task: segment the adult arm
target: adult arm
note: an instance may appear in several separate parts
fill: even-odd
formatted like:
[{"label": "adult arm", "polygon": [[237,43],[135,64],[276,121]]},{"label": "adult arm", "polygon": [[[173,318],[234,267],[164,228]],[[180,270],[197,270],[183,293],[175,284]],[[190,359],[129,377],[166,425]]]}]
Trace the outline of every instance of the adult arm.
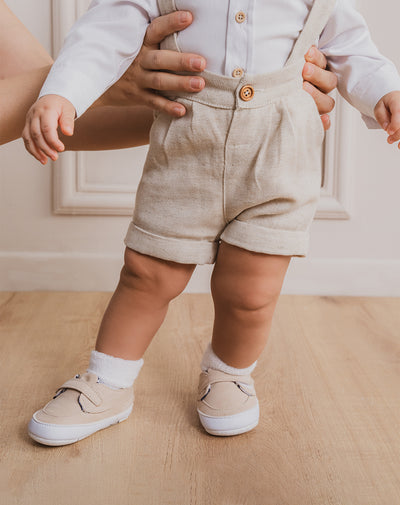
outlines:
[{"label": "adult arm", "polygon": [[[157,71],[161,68],[181,72],[199,72],[198,60],[202,70],[206,61],[198,55],[160,51],[157,44],[169,34],[183,29],[190,25],[192,18],[191,13],[175,12],[165,16],[154,19],[147,31],[144,44],[134,64],[115,85],[111,87],[89,111],[76,121],[76,130],[73,138],[64,138],[67,149],[82,150],[119,149],[148,143],[148,135],[152,120],[152,111],[143,106],[157,108],[174,115],[182,115],[182,105],[169,101],[153,92],[148,88],[167,90],[195,91],[204,85],[204,81],[196,76],[181,76]],[[0,32],[2,78],[0,80],[0,145],[15,140],[20,137],[28,110],[35,101],[51,67],[52,59],[40,44],[8,9],[4,11],[5,5],[0,1],[0,21],[6,20],[12,31],[15,43],[12,51],[5,52],[7,37],[5,32]],[[16,66],[15,62],[29,55],[30,65],[35,70],[27,71],[23,65]],[[172,110],[178,106],[178,114]]]}]

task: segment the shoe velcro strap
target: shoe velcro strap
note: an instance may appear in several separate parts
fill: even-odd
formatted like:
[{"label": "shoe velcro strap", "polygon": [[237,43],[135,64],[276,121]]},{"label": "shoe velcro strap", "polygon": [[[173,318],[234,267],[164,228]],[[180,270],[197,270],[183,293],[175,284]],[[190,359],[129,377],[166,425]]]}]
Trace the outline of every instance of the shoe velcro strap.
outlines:
[{"label": "shoe velcro strap", "polygon": [[234,382],[242,391],[250,396],[256,395],[255,394],[254,388],[252,384],[247,382],[243,382],[243,375],[242,377],[238,376],[232,376],[232,379],[230,380],[218,378],[215,379],[210,381],[209,382],[210,385],[217,383],[224,382]]},{"label": "shoe velcro strap", "polygon": [[199,392],[205,392],[207,388],[213,384],[223,382],[233,382],[237,384],[243,392],[251,396],[255,395],[254,384],[254,380],[250,377],[246,376],[234,375],[230,375],[213,370],[212,375],[215,377],[211,378],[208,374],[202,374],[200,381],[199,388]]},{"label": "shoe velcro strap", "polygon": [[76,390],[82,393],[97,407],[102,404],[102,400],[96,391],[94,391],[92,387],[87,383],[80,379],[73,378],[65,382],[56,392],[64,388],[68,388]]}]

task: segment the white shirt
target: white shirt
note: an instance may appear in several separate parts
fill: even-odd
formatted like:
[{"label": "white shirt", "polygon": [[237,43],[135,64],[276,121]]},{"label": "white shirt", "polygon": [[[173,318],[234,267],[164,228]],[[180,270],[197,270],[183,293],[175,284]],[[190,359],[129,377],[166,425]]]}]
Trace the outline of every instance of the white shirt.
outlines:
[{"label": "white shirt", "polygon": [[[283,67],[303,27],[313,2],[308,0],[176,0],[177,9],[192,11],[194,18],[193,24],[178,34],[178,43],[182,51],[200,54],[207,59],[207,71],[230,76],[235,68],[241,68],[248,74],[261,74],[277,70]],[[65,43],[39,95],[56,94],[65,97],[74,105],[78,117],[113,84],[123,75],[140,50],[148,24],[159,15],[157,0],[93,0],[88,10],[75,24],[66,38]],[[388,92],[400,89],[400,77],[393,63],[382,55],[372,41],[365,20],[351,5],[349,0],[337,0],[335,8],[321,35],[314,43],[327,57],[330,69],[338,75],[338,88],[341,95],[361,112],[368,127],[381,128],[374,118],[373,110],[377,102]],[[240,11],[245,14],[245,20],[239,23],[234,16]]]}]

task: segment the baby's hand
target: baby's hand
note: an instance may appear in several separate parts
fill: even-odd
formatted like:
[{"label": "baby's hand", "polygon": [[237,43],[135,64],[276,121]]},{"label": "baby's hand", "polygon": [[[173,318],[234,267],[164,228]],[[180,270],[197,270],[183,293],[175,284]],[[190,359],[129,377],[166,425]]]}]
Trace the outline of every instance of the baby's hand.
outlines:
[{"label": "baby's hand", "polygon": [[69,100],[57,95],[46,95],[39,99],[30,109],[27,114],[26,123],[22,135],[26,149],[37,159],[44,165],[47,163],[47,155],[54,161],[58,158],[58,152],[64,151],[65,147],[63,143],[59,139],[57,131],[58,125],[63,135],[72,136],[74,128],[75,108]]},{"label": "baby's hand", "polygon": [[[400,91],[393,91],[383,96],[374,108],[375,117],[383,129],[389,134],[388,143],[391,144],[400,140]],[[398,147],[400,150],[400,142]]]}]

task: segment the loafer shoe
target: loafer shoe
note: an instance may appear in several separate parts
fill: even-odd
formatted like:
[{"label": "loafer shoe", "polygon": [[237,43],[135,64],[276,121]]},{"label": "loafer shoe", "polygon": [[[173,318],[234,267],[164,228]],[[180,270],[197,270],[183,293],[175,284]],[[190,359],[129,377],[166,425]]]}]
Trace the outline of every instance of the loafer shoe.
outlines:
[{"label": "loafer shoe", "polygon": [[57,390],[55,396],[41,409],[35,412],[29,423],[28,432],[31,438],[40,443],[52,446],[59,446],[74,443],[100,430],[123,421],[128,418],[132,410],[134,398],[133,387],[118,389],[113,389],[98,381],[98,377],[94,373],[87,372],[67,381]]},{"label": "loafer shoe", "polygon": [[254,386],[254,381],[250,375],[233,375],[217,370],[211,368],[200,374],[198,391],[197,408],[201,424],[209,434],[221,436],[228,436],[240,434],[249,431],[257,426],[259,419],[259,405]]}]

